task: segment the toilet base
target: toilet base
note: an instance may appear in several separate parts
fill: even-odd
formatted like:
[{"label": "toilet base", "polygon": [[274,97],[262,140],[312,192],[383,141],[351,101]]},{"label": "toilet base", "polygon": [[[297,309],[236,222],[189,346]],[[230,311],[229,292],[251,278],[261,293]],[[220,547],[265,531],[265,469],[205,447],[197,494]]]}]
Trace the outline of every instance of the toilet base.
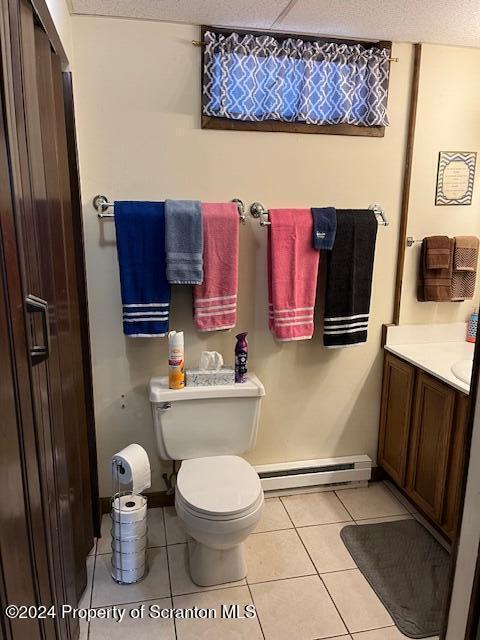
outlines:
[{"label": "toilet base", "polygon": [[246,564],[244,559],[243,546],[243,542],[229,549],[224,550],[214,549],[207,546],[190,538],[188,542],[189,563],[190,575],[194,583],[200,586],[212,586],[242,580],[246,575]]}]

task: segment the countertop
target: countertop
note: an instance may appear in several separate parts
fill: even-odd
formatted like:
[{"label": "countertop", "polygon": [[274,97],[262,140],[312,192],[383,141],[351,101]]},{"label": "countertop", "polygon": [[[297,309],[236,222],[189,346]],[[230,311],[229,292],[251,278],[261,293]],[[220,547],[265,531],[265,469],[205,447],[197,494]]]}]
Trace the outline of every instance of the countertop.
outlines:
[{"label": "countertop", "polygon": [[438,342],[403,344],[386,344],[385,349],[391,353],[403,359],[436,377],[460,391],[469,394],[470,389],[470,385],[463,382],[456,377],[451,371],[451,367],[454,362],[465,359],[473,359],[474,349],[474,345],[465,341],[455,341],[451,342]]}]

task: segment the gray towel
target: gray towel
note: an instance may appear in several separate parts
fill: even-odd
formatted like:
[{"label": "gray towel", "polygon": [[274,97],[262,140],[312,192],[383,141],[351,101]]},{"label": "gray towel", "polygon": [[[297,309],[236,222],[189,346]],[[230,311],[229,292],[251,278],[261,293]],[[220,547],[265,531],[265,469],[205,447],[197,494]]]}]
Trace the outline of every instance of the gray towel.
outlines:
[{"label": "gray towel", "polygon": [[201,204],[197,201],[175,200],[165,200],[165,238],[166,260],[166,273],[168,281],[173,284],[203,284],[203,230]]}]

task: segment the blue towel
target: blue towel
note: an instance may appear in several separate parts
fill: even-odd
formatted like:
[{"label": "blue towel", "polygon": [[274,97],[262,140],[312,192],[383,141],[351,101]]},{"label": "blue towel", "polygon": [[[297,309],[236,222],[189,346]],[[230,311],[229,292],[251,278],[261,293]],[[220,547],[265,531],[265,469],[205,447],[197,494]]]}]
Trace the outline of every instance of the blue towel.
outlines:
[{"label": "blue towel", "polygon": [[327,207],[323,208],[311,208],[313,219],[313,248],[317,250],[331,250],[335,241],[337,222],[336,209],[332,207]]},{"label": "blue towel", "polygon": [[173,284],[203,284],[203,226],[201,204],[197,201],[175,200],[167,200],[165,204],[165,219],[166,233],[165,237],[167,268],[167,280]]},{"label": "blue towel", "polygon": [[165,242],[165,210],[163,202],[123,202],[115,202],[114,210],[123,310],[123,333],[132,337],[160,337],[166,335],[169,329],[170,286],[166,277]]}]

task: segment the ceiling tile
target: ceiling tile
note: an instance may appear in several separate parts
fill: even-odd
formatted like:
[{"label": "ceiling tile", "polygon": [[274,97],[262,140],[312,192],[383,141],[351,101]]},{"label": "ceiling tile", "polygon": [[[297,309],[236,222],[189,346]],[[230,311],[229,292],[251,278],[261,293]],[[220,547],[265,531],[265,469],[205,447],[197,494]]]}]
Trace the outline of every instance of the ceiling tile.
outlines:
[{"label": "ceiling tile", "polygon": [[480,47],[480,2],[475,0],[389,0],[298,0],[291,9],[274,25],[277,30],[324,35],[411,42],[425,42],[466,46]]},{"label": "ceiling tile", "polygon": [[202,24],[222,26],[261,28],[268,29],[289,3],[289,0],[141,0],[71,0],[74,14],[79,14],[112,16],[178,22],[183,22],[191,24]]}]

